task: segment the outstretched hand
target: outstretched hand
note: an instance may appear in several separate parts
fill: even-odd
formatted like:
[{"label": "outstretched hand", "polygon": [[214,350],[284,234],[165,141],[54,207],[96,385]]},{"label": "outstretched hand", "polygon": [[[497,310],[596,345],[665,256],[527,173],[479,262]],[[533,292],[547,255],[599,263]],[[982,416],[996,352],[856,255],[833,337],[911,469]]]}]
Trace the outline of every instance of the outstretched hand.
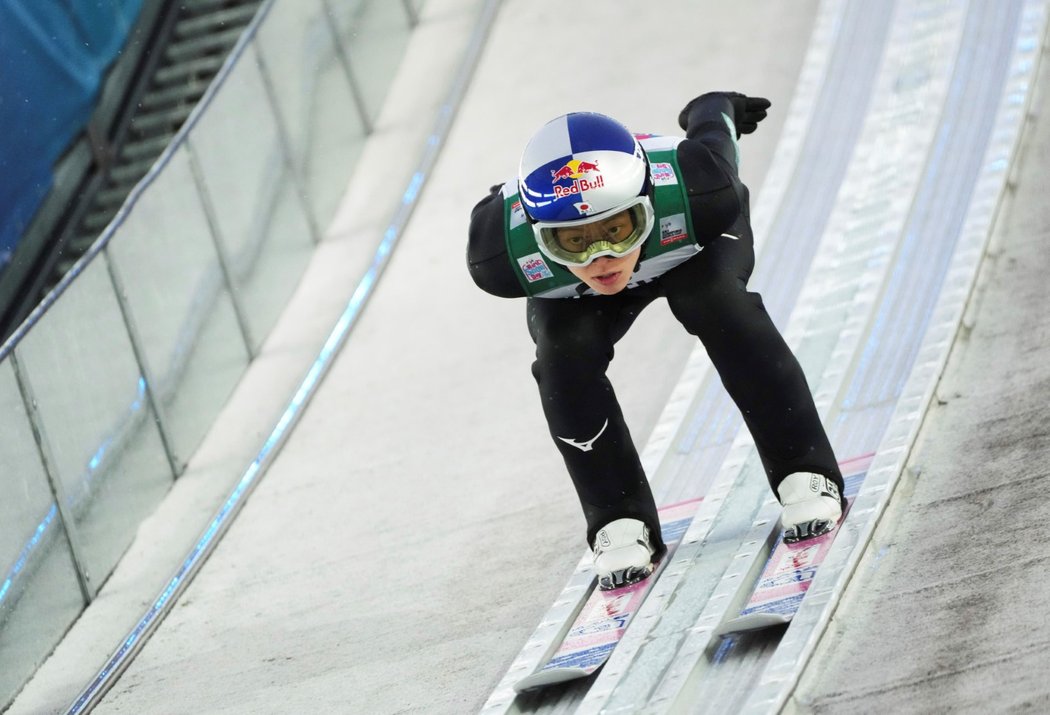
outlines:
[{"label": "outstretched hand", "polygon": [[772,105],[768,99],[760,97],[750,97],[740,94],[730,97],[734,110],[734,120],[738,134],[738,139],[741,134],[749,134],[755,131],[759,122],[766,118],[768,108]]},{"label": "outstretched hand", "polygon": [[687,130],[690,111],[699,103],[706,99],[722,98],[727,100],[731,103],[733,110],[733,118],[738,138],[743,134],[749,134],[755,131],[759,122],[767,116],[767,109],[772,105],[768,99],[760,97],[752,97],[736,92],[711,92],[700,96],[689,102],[679,115],[678,121],[679,125],[683,130]]}]

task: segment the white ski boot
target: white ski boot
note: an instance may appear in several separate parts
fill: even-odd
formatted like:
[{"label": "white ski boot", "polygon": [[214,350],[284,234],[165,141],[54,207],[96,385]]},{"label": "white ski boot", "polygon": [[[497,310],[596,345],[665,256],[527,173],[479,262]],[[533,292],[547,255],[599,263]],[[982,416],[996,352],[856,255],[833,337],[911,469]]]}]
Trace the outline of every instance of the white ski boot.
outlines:
[{"label": "white ski boot", "polygon": [[593,547],[594,566],[597,573],[600,590],[608,590],[637,582],[649,576],[653,571],[654,565],[652,560],[655,550],[651,541],[648,527],[640,519],[622,518],[611,522],[597,532]]},{"label": "white ski boot", "polygon": [[785,478],[777,488],[779,500],[783,507],[781,523],[785,543],[793,543],[817,537],[831,531],[841,518],[842,512],[839,488],[835,482],[825,476],[811,473],[794,473]]}]

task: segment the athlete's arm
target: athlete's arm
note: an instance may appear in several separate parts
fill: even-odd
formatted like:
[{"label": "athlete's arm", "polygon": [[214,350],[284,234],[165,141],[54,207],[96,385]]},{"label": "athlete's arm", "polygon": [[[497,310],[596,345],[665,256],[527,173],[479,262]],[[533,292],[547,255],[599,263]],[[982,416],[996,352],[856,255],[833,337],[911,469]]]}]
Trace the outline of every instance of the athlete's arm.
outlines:
[{"label": "athlete's arm", "polygon": [[481,289],[496,296],[509,298],[522,297],[526,295],[514,273],[507,252],[504,222],[504,199],[501,189],[503,185],[495,185],[487,196],[472,209],[468,236],[467,259],[468,269],[473,280]]},{"label": "athlete's arm", "polygon": [[697,241],[701,246],[729,231],[742,215],[746,221],[748,214],[748,191],[738,176],[738,152],[736,137],[741,132],[750,133],[765,114],[764,107],[748,112],[747,103],[768,105],[767,100],[757,100],[733,93],[717,92],[703,95],[690,102],[680,113],[679,122],[688,137],[678,146],[678,159],[689,199]]},{"label": "athlete's arm", "polygon": [[738,149],[735,142],[741,135],[754,132],[759,124],[767,115],[767,110],[771,104],[766,98],[751,97],[735,92],[710,92],[696,98],[687,104],[679,114],[678,123],[686,133],[687,138],[700,140],[716,154],[735,167],[738,162]]},{"label": "athlete's arm", "polygon": [[734,112],[732,103],[726,93],[709,93],[692,100],[679,114],[679,124],[686,132],[687,139],[701,144],[719,159],[725,170],[735,174],[737,166],[737,150],[734,137],[726,120],[733,121]]}]

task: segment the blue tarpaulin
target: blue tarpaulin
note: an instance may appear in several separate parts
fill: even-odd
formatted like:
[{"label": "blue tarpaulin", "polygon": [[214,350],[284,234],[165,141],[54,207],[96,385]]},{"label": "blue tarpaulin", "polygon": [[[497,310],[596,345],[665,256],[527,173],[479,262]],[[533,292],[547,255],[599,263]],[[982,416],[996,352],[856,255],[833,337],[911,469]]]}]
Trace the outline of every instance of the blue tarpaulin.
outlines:
[{"label": "blue tarpaulin", "polygon": [[52,185],[52,167],[89,121],[106,70],[122,49],[144,0],[0,0],[0,271],[7,264],[18,241]]}]

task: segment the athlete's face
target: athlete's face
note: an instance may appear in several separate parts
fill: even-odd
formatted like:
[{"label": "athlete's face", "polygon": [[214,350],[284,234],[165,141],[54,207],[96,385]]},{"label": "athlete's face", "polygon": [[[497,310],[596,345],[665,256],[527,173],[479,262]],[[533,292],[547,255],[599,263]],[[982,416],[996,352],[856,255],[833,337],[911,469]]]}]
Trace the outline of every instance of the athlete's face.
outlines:
[{"label": "athlete's face", "polygon": [[640,256],[640,250],[636,250],[624,256],[617,257],[601,256],[585,267],[569,267],[570,271],[596,293],[603,295],[613,295],[623,290],[630,281]]}]

